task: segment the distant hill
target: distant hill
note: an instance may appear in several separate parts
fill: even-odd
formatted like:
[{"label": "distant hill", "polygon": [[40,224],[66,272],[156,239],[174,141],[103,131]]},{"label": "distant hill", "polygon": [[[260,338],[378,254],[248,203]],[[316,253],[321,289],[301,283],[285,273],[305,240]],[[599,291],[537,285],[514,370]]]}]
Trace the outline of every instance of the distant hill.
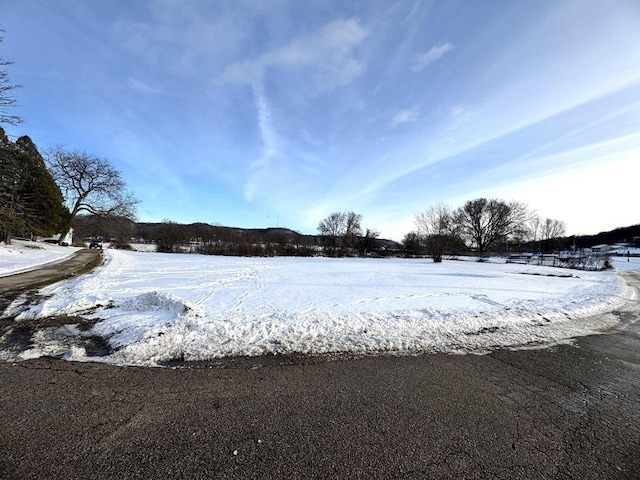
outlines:
[{"label": "distant hill", "polygon": [[[191,224],[174,224],[177,228],[181,230],[183,235],[194,240],[199,239],[205,241],[213,239],[223,240],[235,237],[241,237],[249,241],[288,243],[312,246],[321,244],[321,235],[306,235],[287,228],[278,227],[262,228],[244,228],[215,225],[204,223],[193,223]],[[137,222],[136,227],[137,237],[151,241],[156,239],[158,232],[167,224],[160,222],[151,223],[147,222]],[[376,247],[391,250],[402,250],[401,244],[392,240],[384,239],[376,239]]]},{"label": "distant hill", "polygon": [[629,243],[640,247],[640,224],[630,226],[617,228],[613,230],[605,232],[601,232],[595,235],[586,235],[567,237],[563,240],[571,244],[575,241],[580,247],[591,247],[595,245],[607,244],[612,245],[618,243]]}]

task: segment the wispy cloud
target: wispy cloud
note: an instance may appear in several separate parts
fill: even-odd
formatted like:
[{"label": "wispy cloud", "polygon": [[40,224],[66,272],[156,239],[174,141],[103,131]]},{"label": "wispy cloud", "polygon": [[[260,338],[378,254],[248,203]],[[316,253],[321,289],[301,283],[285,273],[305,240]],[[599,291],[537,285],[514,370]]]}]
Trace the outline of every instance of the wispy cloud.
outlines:
[{"label": "wispy cloud", "polygon": [[265,79],[270,69],[283,69],[304,70],[305,80],[315,92],[323,92],[350,83],[363,72],[364,65],[356,56],[356,50],[368,33],[357,18],[335,20],[325,25],[314,33],[296,38],[283,46],[267,51],[259,56],[234,63],[228,66],[218,80],[221,83],[247,85],[251,86],[257,115],[257,121],[263,145],[261,155],[251,163],[251,170],[244,186],[244,196],[247,201],[252,201],[258,196],[265,185],[274,188],[270,178],[285,167],[275,162],[279,158],[283,158],[283,145],[288,143],[277,133],[273,112],[265,86]]},{"label": "wispy cloud", "polygon": [[274,125],[273,117],[270,105],[264,89],[264,81],[262,76],[258,76],[252,84],[252,88],[257,115],[257,119],[263,145],[261,154],[255,161],[251,163],[251,173],[244,187],[244,194],[247,201],[252,201],[255,196],[263,178],[272,165],[272,160],[278,153],[278,147],[279,141]]},{"label": "wispy cloud", "polygon": [[444,43],[433,47],[425,53],[421,54],[417,56],[411,69],[416,72],[420,71],[426,68],[433,62],[441,58],[446,54],[451,51],[455,48],[452,44],[448,43]]},{"label": "wispy cloud", "polygon": [[224,61],[232,57],[239,49],[249,32],[241,27],[236,17],[219,7],[213,7],[206,2],[157,1],[149,3],[149,16],[124,15],[110,26],[113,41],[119,43],[127,53],[135,57],[137,63],[141,65],[149,65],[160,71],[182,76],[198,74],[203,76],[203,71],[220,69]]},{"label": "wispy cloud", "polygon": [[364,69],[364,63],[355,56],[355,51],[367,35],[366,29],[361,26],[358,18],[336,20],[326,25],[318,31],[307,36],[299,38],[282,47],[267,52],[256,58],[234,63],[227,67],[220,78],[223,83],[251,83],[258,76],[263,75],[266,70],[270,68],[287,67],[313,70],[312,77],[315,86],[320,90],[329,90],[339,86],[348,84],[361,74]]},{"label": "wispy cloud", "polygon": [[[588,92],[578,92],[582,95],[575,98],[566,99],[564,104],[559,101],[542,110],[522,109],[515,111],[509,108],[503,109],[503,105],[512,105],[513,101],[495,101],[484,109],[475,111],[468,122],[465,113],[458,117],[452,116],[447,124],[430,139],[427,146],[418,142],[406,146],[394,152],[394,168],[392,172],[386,171],[371,176],[368,181],[357,193],[361,197],[368,196],[372,198],[394,182],[408,178],[424,168],[465,154],[493,142],[504,142],[509,145],[511,135],[539,126],[548,125],[554,122],[561,122],[562,118],[569,118],[596,101],[604,101],[605,97],[616,94],[626,98],[628,90],[617,85],[611,85],[612,91]],[[518,115],[520,119],[516,120],[511,115]],[[463,126],[459,123],[460,118],[465,122]],[[485,118],[492,118],[491,122],[486,122]],[[386,158],[383,163],[389,162]],[[514,155],[515,150],[510,154]]]},{"label": "wispy cloud", "polygon": [[263,154],[257,164],[258,165],[268,164],[270,158],[277,153],[277,135],[273,123],[273,117],[269,103],[264,90],[264,83],[261,78],[254,82],[252,86],[258,117],[258,122],[264,146]]},{"label": "wispy cloud", "polygon": [[155,87],[139,81],[133,78],[128,78],[129,87],[133,90],[148,94],[161,94],[166,93],[160,89]]},{"label": "wispy cloud", "polygon": [[448,111],[449,115],[456,118],[461,116],[465,114],[466,110],[463,104],[459,104],[448,107]]},{"label": "wispy cloud", "polygon": [[409,110],[403,110],[399,112],[394,116],[390,122],[390,127],[395,127],[402,124],[416,122],[418,119],[418,113],[416,109]]}]

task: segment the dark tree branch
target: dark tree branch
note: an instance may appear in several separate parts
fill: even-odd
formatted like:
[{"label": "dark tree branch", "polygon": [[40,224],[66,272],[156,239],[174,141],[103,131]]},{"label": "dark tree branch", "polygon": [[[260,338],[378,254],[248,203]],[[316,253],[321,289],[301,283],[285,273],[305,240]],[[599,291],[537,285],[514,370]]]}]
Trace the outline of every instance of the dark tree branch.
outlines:
[{"label": "dark tree branch", "polygon": [[[18,116],[9,114],[11,108],[16,107],[16,99],[10,96],[10,92],[13,90],[21,87],[20,85],[12,83],[6,70],[0,68],[0,124],[4,123],[7,124],[16,125],[21,123],[24,121]],[[7,61],[1,58],[0,59],[0,67],[4,67],[12,64],[14,62]],[[0,43],[3,41],[2,37],[0,37]]]}]

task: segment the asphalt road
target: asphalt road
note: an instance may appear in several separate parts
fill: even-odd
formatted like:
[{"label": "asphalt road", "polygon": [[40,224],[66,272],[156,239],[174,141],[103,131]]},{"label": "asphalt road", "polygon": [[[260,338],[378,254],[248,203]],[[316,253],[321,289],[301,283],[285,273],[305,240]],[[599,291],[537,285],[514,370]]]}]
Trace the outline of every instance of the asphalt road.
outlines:
[{"label": "asphalt road", "polygon": [[69,259],[62,261],[45,265],[37,269],[8,276],[0,277],[0,293],[10,292],[22,289],[40,286],[77,275],[93,264],[97,265],[101,261],[102,253],[101,249],[82,249]]},{"label": "asphalt road", "polygon": [[[376,357],[336,360],[274,357],[193,364],[187,368],[128,368],[40,359],[0,367],[0,478],[118,478],[257,478],[366,478],[477,478],[640,479],[640,323],[638,309],[615,313],[621,317],[620,327],[608,334],[578,338],[575,343],[542,350],[497,351],[487,355],[429,355],[417,357]],[[639,284],[637,275],[628,281]]]}]

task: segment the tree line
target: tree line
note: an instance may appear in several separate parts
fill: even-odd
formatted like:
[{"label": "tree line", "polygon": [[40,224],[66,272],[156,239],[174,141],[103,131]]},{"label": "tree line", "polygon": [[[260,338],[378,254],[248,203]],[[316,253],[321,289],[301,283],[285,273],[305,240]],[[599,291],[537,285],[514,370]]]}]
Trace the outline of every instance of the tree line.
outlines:
[{"label": "tree line", "polygon": [[[563,236],[565,232],[565,224],[561,220],[540,217],[525,204],[520,202],[508,202],[498,199],[476,198],[455,209],[444,203],[437,204],[415,215],[414,222],[416,229],[406,234],[402,242],[404,256],[431,256],[435,262],[441,262],[444,255],[473,253],[481,258],[496,251],[504,252],[515,251],[519,249],[541,250],[553,248],[556,244],[553,240]],[[364,255],[375,246],[378,234],[375,230],[361,228],[362,216],[353,212],[334,212],[319,222],[318,231],[321,236],[324,253],[329,256]]]},{"label": "tree line", "polygon": [[346,212],[333,212],[320,222],[318,226],[318,231],[321,237],[321,241],[324,252],[327,256],[353,256],[354,252],[360,256],[364,256],[376,248],[377,244],[376,240],[380,234],[376,231],[368,228],[363,230],[361,224],[363,216],[352,211]]},{"label": "tree line", "polygon": [[444,255],[465,249],[476,254],[482,258],[495,249],[507,252],[513,249],[524,247],[541,251],[554,246],[552,241],[564,236],[566,228],[564,222],[556,219],[542,218],[535,212],[530,210],[526,204],[514,201],[508,202],[498,199],[477,198],[466,202],[463,206],[453,209],[448,204],[437,204],[415,215],[416,230],[407,234],[403,242],[407,250],[419,254],[425,252],[437,262],[441,262]]}]

